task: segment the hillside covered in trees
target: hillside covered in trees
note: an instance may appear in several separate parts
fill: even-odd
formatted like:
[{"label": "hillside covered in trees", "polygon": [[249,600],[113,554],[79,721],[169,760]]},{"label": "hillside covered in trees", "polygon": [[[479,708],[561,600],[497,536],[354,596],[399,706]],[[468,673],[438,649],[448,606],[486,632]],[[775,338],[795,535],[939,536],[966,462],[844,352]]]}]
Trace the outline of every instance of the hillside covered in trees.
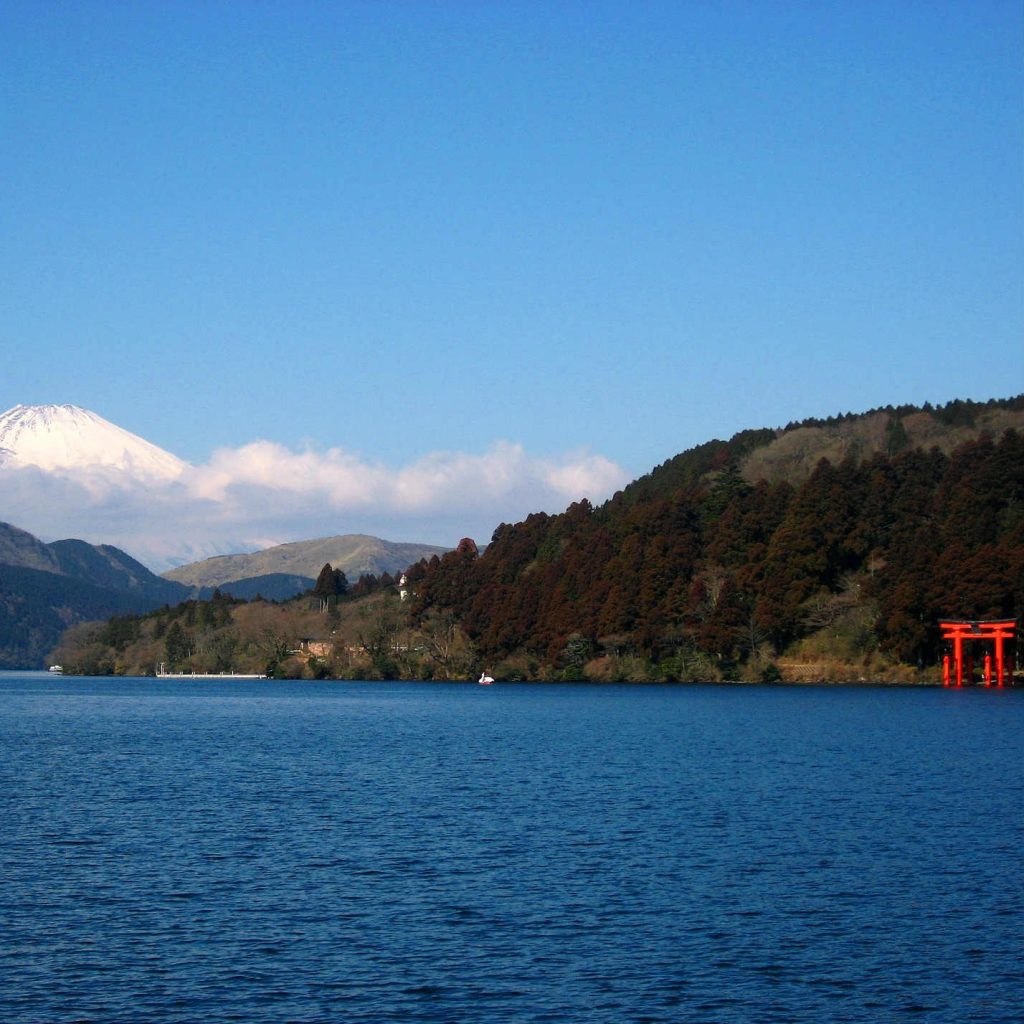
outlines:
[{"label": "hillside covered in trees", "polygon": [[282,605],[218,598],[76,628],[53,655],[73,671],[149,672],[161,661],[187,671],[266,671],[270,674],[350,678],[473,678],[484,667],[501,679],[889,681],[935,681],[940,649],[939,618],[1020,618],[1024,612],[1024,406],[1023,397],[984,403],[956,402],[938,409],[905,407],[742,433],[689,450],[658,467],[597,508],[582,500],[558,515],[536,513],[517,525],[500,524],[483,553],[467,538],[454,551],[418,562],[407,571],[404,602],[392,577],[364,576],[353,586],[327,564],[312,591]]},{"label": "hillside covered in trees", "polygon": [[[1024,608],[1024,438],[1013,426],[995,433],[973,430],[973,438],[954,447],[947,442],[984,419],[1019,420],[1024,399],[979,403],[957,402],[938,410],[906,408],[792,425],[784,431],[747,431],[726,442],[713,441],[674,458],[597,508],[582,500],[560,515],[535,514],[519,525],[500,525],[483,556],[466,548],[415,566],[409,575],[417,615],[442,609],[454,615],[485,660],[508,672],[560,672],[563,677],[662,679],[743,678],[883,678],[934,665],[940,654],[938,618],[1020,617]],[[748,480],[745,468],[788,433],[799,431],[855,439],[837,464],[821,457],[804,475],[790,462],[781,478]],[[937,441],[929,448],[914,447],[903,420],[911,417]],[[878,433],[876,446],[860,442],[866,422]]]}]

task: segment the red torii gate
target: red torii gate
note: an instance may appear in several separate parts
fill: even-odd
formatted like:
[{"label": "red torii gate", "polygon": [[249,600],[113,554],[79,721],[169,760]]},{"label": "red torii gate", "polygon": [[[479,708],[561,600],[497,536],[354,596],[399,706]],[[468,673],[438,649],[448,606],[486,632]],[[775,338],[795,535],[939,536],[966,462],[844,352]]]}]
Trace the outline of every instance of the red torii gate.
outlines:
[{"label": "red torii gate", "polygon": [[[1016,619],[991,621],[940,621],[944,639],[953,643],[953,655],[945,654],[943,661],[943,686],[963,687],[966,663],[968,682],[972,681],[973,663],[969,656],[965,661],[964,642],[980,641],[994,643],[996,685],[1003,688],[1006,677],[1007,663],[1005,641],[1015,641]],[[984,657],[984,677],[986,686],[993,686],[993,657],[987,652]],[[1011,654],[1009,661],[1009,670],[1011,683],[1013,671],[1013,659]]]}]

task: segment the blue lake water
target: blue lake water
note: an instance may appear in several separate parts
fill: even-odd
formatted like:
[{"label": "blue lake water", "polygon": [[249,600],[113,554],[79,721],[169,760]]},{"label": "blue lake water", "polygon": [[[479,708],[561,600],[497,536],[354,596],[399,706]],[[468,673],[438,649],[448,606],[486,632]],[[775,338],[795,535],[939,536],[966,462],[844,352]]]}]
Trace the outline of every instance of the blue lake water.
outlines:
[{"label": "blue lake water", "polygon": [[0,674],[0,1020],[5,1022],[122,1021],[496,1021],[567,1022],[1019,1021],[1024,1019],[1024,692],[878,688],[668,687],[86,680]]}]

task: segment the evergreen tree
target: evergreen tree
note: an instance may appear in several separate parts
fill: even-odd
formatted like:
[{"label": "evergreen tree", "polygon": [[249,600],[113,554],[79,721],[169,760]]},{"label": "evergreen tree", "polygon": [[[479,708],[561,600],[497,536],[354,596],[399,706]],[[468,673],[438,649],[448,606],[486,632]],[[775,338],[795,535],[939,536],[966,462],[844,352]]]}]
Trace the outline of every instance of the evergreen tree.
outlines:
[{"label": "evergreen tree", "polygon": [[890,418],[886,426],[885,435],[885,450],[888,455],[894,455],[907,449],[910,445],[910,438],[900,418]]},{"label": "evergreen tree", "polygon": [[[326,563],[321,569],[312,592],[319,600],[319,611],[328,612],[333,600],[335,604],[339,591],[339,580],[330,563]],[[344,579],[343,572],[340,577]]]},{"label": "evergreen tree", "polygon": [[171,625],[166,634],[164,643],[166,660],[170,669],[180,667],[192,653],[192,640],[176,619]]}]

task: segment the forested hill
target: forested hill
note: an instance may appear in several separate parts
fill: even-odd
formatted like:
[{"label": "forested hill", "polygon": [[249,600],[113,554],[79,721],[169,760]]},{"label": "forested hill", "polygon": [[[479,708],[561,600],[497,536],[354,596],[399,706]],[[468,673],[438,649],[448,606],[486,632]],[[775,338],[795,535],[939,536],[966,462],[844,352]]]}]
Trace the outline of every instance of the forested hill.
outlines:
[{"label": "forested hill", "polygon": [[673,457],[625,489],[630,500],[693,484],[727,464],[735,465],[747,483],[786,481],[794,485],[806,481],[823,457],[836,465],[848,458],[859,461],[877,453],[892,455],[916,448],[928,450],[934,447],[947,454],[960,445],[987,432],[997,436],[1007,429],[1024,430],[1024,395],[1008,399],[996,399],[983,403],[955,400],[942,407],[889,406],[858,414],[845,413],[825,419],[813,418],[789,424],[782,428],[744,430],[727,441],[713,440]]},{"label": "forested hill", "polygon": [[[676,456],[596,509],[583,500],[556,517],[538,513],[519,524],[499,526],[483,556],[467,543],[446,556],[419,563],[410,574],[418,612],[449,609],[489,661],[529,674],[546,665],[565,677],[712,678],[723,674],[772,679],[783,661],[826,666],[823,671],[868,679],[896,664],[925,665],[939,656],[937,619],[1018,616],[1024,613],[1024,407],[1023,397],[986,403],[957,402],[938,409],[905,407],[738,434],[728,442],[714,441]],[[819,454],[826,449],[841,454],[835,461]]]}]

